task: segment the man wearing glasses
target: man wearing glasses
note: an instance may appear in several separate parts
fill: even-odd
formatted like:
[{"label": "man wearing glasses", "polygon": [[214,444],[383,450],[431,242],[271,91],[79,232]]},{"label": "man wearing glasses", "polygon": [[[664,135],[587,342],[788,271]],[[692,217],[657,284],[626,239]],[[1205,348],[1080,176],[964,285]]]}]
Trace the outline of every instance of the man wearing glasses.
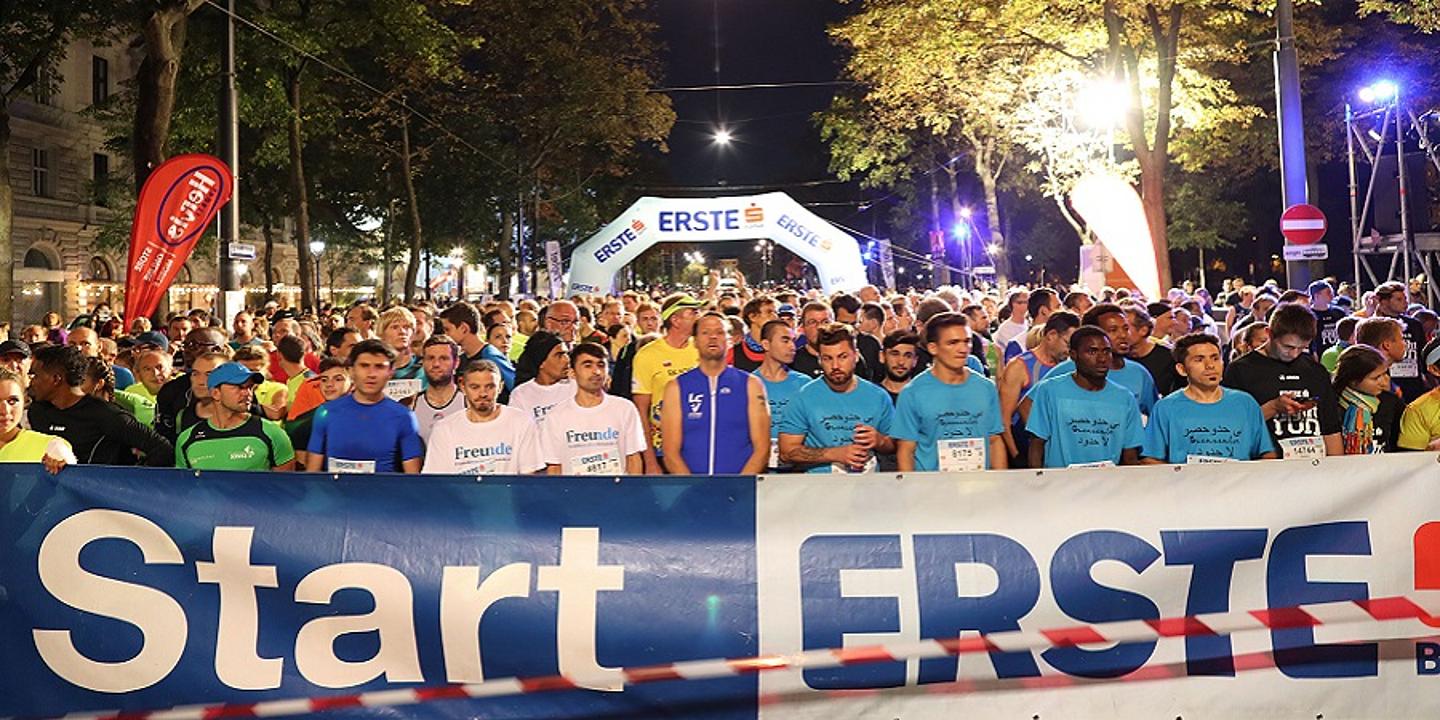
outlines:
[{"label": "man wearing glasses", "polygon": [[545,312],[543,329],[556,334],[568,345],[572,345],[576,342],[576,338],[579,316],[578,308],[571,302],[566,300],[559,300],[550,304]]},{"label": "man wearing glasses", "polygon": [[1270,316],[1270,342],[1234,360],[1225,371],[1222,385],[1247,392],[1259,403],[1273,439],[1285,459],[1343,454],[1340,436],[1341,426],[1338,401],[1331,385],[1329,374],[1309,353],[1310,344],[1317,332],[1317,322],[1313,312],[1298,303],[1281,303]]},{"label": "man wearing glasses", "polygon": [[[192,394],[190,377],[188,372],[174,378],[161,387],[156,396],[155,430],[172,444],[178,439],[179,429],[176,425],[180,413],[198,401]],[[221,350],[228,350],[228,339],[222,329],[206,327],[193,330],[187,334],[180,349],[187,369],[195,359],[206,353]],[[251,405],[251,411],[258,414],[259,403]]]}]

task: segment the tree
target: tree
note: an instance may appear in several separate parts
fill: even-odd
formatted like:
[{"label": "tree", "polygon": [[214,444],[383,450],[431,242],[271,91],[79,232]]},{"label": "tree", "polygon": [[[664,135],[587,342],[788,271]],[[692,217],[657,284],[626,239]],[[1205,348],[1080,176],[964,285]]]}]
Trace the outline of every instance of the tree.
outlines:
[{"label": "tree", "polygon": [[0,73],[0,254],[6,261],[0,273],[0,319],[11,321],[13,313],[14,283],[14,249],[12,233],[14,210],[14,201],[9,162],[11,133],[9,108],[12,101],[37,88],[48,95],[54,88],[56,82],[52,71],[72,38],[97,34],[110,24],[110,3],[84,0],[21,0],[0,4]]},{"label": "tree", "polygon": [[167,149],[176,97],[176,89],[186,42],[189,16],[203,4],[205,0],[131,0],[121,8],[132,22],[117,29],[123,33],[138,32],[144,55],[135,79],[136,102],[131,144],[133,169],[137,196],[150,172],[168,157]]}]

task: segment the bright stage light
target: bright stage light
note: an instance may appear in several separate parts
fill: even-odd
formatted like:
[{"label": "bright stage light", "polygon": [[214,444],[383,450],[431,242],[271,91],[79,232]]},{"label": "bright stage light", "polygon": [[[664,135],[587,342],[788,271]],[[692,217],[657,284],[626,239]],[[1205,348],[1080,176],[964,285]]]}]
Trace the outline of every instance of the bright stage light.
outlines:
[{"label": "bright stage light", "polygon": [[1398,85],[1391,80],[1381,80],[1359,90],[1358,95],[1361,100],[1366,103],[1385,103],[1395,98],[1398,93]]}]

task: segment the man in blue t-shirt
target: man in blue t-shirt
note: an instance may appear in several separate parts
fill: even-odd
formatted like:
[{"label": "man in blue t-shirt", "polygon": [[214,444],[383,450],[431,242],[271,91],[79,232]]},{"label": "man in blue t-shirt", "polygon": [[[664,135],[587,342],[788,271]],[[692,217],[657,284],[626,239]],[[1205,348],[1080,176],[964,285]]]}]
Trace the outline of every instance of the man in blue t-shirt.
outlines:
[{"label": "man in blue t-shirt", "polygon": [[876,454],[893,454],[896,445],[889,435],[894,409],[887,393],[872,383],[855,376],[858,354],[854,332],[847,324],[831,323],[816,331],[816,347],[821,375],[801,389],[789,403],[779,423],[779,453],[782,462],[806,468],[813,473],[844,472],[873,472],[877,467]]},{"label": "man in blue t-shirt", "polygon": [[[1109,338],[1112,350],[1112,358],[1107,381],[1120,385],[1134,394],[1144,415],[1149,416],[1159,396],[1155,383],[1149,371],[1138,362],[1127,358],[1131,345],[1131,333],[1129,320],[1125,312],[1116,304],[1102,303],[1092,307],[1082,318],[1082,324],[1099,327]],[[1048,375],[1056,376],[1076,370],[1074,359],[1072,358],[1057,365]]]},{"label": "man in blue t-shirt", "polygon": [[1127,389],[1106,379],[1112,365],[1113,351],[1107,333],[1098,327],[1087,325],[1076,330],[1070,338],[1070,358],[1075,362],[1075,371],[1063,374],[1052,373],[1032,389],[1029,399],[1032,404],[1026,429],[1033,437],[1028,450],[1029,467],[1063,468],[1078,465],[1137,464],[1144,437],[1139,408],[1134,395]]},{"label": "man in blue t-shirt", "polygon": [[779,424],[790,401],[812,378],[789,369],[797,351],[793,329],[783,320],[769,320],[762,326],[761,333],[764,356],[760,365],[754,372],[763,382],[771,416],[771,438],[768,467],[773,470],[786,467],[779,459]]},{"label": "man in blue t-shirt", "polygon": [[913,379],[900,393],[891,432],[896,441],[898,469],[902,471],[936,471],[957,472],[1007,468],[1007,454],[1002,435],[1004,428],[997,390],[993,382],[967,367],[971,344],[970,333],[965,315],[948,312],[933,316],[925,326],[926,347],[933,360],[931,367]]},{"label": "man in blue t-shirt", "polygon": [[1146,438],[1141,461],[1147,464],[1220,462],[1238,460],[1273,459],[1277,454],[1259,405],[1248,393],[1220,386],[1224,368],[1219,340],[1213,336],[1197,333],[1180,338],[1173,349],[1177,370],[1187,381],[1188,385],[1168,395],[1156,404],[1146,429]]},{"label": "man in blue t-shirt", "polygon": [[311,472],[362,473],[401,472],[418,475],[422,466],[423,446],[415,416],[400,403],[385,396],[385,386],[393,374],[396,352],[382,341],[372,339],[359,342],[351,350],[349,358],[354,389],[352,393],[326,403],[316,410],[309,442],[306,469]]}]

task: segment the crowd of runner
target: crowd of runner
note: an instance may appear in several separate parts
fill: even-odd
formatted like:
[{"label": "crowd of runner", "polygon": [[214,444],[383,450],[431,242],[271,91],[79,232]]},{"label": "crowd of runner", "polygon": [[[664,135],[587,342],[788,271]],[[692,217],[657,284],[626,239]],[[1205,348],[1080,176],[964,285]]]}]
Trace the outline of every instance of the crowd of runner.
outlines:
[{"label": "crowd of runner", "polygon": [[68,322],[53,313],[0,343],[0,461],[44,462],[53,472],[74,463],[168,466],[206,470],[304,470],[334,473],[550,474],[587,475],[974,470],[1233,461],[1440,449],[1440,317],[1417,302],[1418,288],[1391,281],[1355,299],[1323,279],[1298,290],[1228,281],[1218,297],[1186,286],[1153,300],[1124,289],[1093,294],[1050,287],[885,293],[870,285],[850,294],[753,288],[712,275],[702,293],[659,296],[633,291],[608,297],[375,307],[366,303],[303,315],[274,305],[237,314],[226,329],[204,309],[171,315],[161,328],[139,318],[127,327],[104,305]]}]

